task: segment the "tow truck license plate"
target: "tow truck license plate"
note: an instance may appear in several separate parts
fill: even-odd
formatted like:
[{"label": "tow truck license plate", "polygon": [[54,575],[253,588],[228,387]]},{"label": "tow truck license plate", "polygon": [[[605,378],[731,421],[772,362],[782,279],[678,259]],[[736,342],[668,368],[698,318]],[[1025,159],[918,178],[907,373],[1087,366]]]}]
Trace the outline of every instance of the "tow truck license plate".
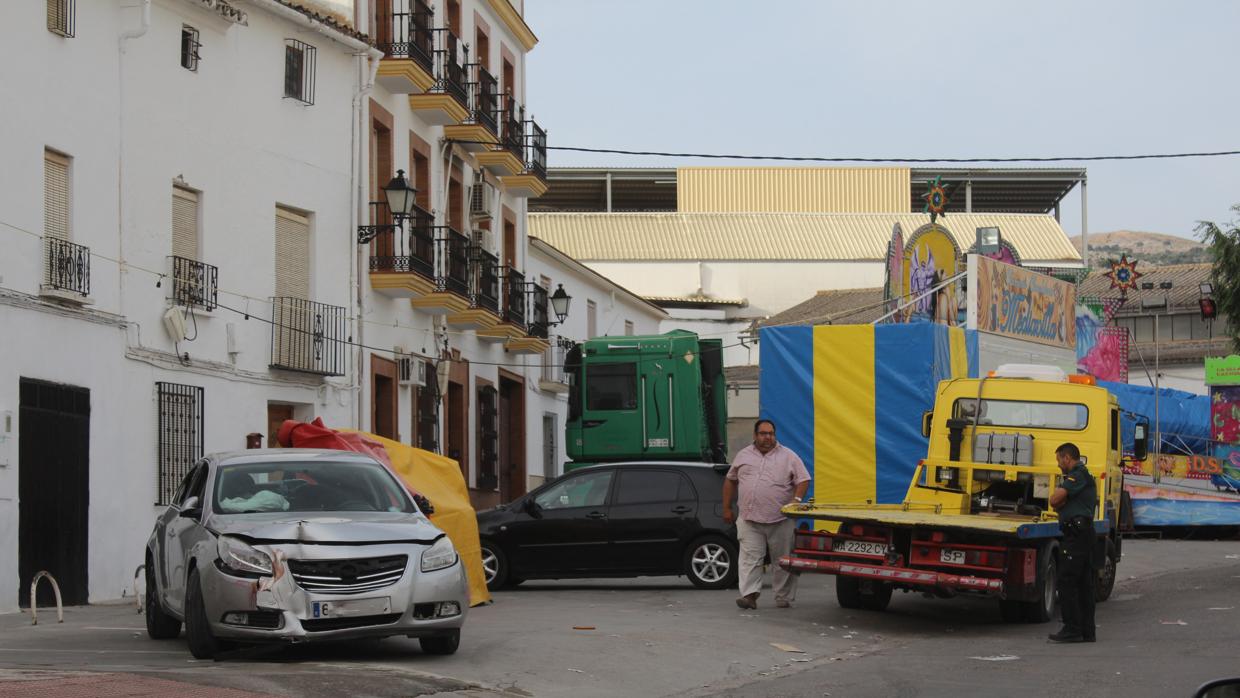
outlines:
[{"label": "tow truck license plate", "polygon": [[940,554],[940,559],[942,563],[957,564],[965,564],[965,552],[962,550],[955,550],[946,548],[942,548]]},{"label": "tow truck license plate", "polygon": [[334,618],[385,614],[390,613],[391,603],[390,597],[335,601],[328,602],[320,601],[312,602],[311,618]]},{"label": "tow truck license plate", "polygon": [[885,556],[887,548],[885,543],[865,541],[835,539],[832,544],[832,551],[868,555],[879,557]]}]

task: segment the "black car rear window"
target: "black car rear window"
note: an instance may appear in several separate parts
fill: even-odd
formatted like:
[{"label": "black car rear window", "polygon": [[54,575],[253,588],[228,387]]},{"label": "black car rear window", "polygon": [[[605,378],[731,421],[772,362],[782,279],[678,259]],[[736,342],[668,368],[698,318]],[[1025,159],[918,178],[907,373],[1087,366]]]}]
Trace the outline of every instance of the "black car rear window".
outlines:
[{"label": "black car rear window", "polygon": [[615,500],[617,505],[689,500],[694,499],[692,487],[685,477],[674,471],[636,470],[626,471],[621,470],[620,475],[619,487]]}]

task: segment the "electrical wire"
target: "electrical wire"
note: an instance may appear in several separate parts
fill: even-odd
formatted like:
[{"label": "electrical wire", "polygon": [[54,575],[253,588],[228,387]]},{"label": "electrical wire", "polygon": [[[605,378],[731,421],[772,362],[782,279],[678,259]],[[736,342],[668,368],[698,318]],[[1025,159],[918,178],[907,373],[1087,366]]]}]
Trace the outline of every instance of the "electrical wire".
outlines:
[{"label": "electrical wire", "polygon": [[[1203,151],[1193,152],[1091,155],[1074,156],[960,157],[923,157],[825,156],[794,156],[661,151],[546,145],[544,149],[561,151],[600,154],[712,159],[790,161],[795,162],[822,162],[845,163],[850,162],[873,163],[1006,163],[1123,161],[1161,159],[1176,159],[1231,156],[1240,155],[1240,150]],[[488,142],[461,139],[452,141],[460,144],[479,145],[494,145]]]}]

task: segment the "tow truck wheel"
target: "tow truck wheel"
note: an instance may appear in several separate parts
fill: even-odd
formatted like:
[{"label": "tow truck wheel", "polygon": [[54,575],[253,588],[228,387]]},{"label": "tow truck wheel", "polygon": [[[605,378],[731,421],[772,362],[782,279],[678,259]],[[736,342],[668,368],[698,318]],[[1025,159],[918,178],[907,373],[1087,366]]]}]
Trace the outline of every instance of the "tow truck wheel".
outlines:
[{"label": "tow truck wheel", "polygon": [[1040,556],[1036,586],[1037,592],[1037,600],[1026,603],[1026,621],[1032,623],[1043,623],[1053,620],[1057,601],[1056,579],[1057,575],[1057,561],[1058,547],[1053,544],[1048,544],[1042,551]]},{"label": "tow truck wheel", "polygon": [[836,588],[837,601],[842,608],[849,609],[857,609],[861,608],[860,582],[857,578],[842,576],[836,576],[835,584]]},{"label": "tow truck wheel", "polygon": [[862,609],[880,612],[886,610],[890,602],[893,590],[891,584],[874,581],[864,581],[854,577],[836,576],[836,594],[840,607],[848,609]]},{"label": "tow truck wheel", "polygon": [[1114,543],[1108,537],[1106,541],[1103,565],[1097,572],[1094,597],[1096,602],[1106,601],[1112,593],[1116,582],[1117,554]]}]

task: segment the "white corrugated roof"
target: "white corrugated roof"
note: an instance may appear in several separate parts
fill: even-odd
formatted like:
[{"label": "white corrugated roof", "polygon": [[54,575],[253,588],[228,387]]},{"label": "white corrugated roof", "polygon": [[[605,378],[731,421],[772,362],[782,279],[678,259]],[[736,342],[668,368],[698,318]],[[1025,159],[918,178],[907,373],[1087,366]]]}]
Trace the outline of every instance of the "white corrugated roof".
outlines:
[{"label": "white corrugated roof", "polygon": [[[541,238],[575,259],[586,261],[730,260],[884,260],[894,224],[900,222],[906,241],[918,228],[929,223],[928,214],[697,213],[529,213],[528,222],[530,234]],[[1004,239],[1015,247],[1023,263],[1080,263],[1080,255],[1056,220],[1048,214],[953,214],[939,219],[939,224],[953,236],[964,251],[973,245],[977,227],[999,226]]]}]

